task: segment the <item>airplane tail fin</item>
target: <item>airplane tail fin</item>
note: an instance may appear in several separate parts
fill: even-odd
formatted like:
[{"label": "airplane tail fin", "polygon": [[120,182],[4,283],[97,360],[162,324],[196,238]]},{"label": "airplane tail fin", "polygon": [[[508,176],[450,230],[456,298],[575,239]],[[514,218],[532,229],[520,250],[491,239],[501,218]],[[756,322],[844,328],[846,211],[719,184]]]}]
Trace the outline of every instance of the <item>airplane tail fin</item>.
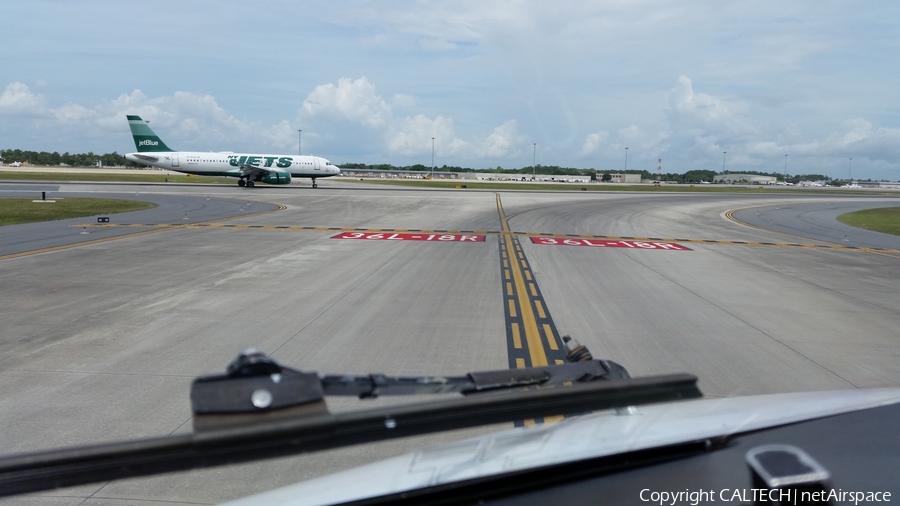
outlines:
[{"label": "airplane tail fin", "polygon": [[150,128],[149,125],[138,116],[134,115],[127,115],[127,119],[133,136],[136,147],[138,152],[173,152]]}]

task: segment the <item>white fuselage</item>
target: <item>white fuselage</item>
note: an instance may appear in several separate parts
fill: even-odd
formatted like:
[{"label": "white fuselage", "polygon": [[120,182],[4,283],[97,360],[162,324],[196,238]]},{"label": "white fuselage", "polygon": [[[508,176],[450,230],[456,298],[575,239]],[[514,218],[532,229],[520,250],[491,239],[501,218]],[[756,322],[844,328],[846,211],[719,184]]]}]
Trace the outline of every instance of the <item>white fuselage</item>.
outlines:
[{"label": "white fuselage", "polygon": [[242,166],[258,167],[277,172],[289,173],[293,177],[301,177],[314,178],[334,176],[340,174],[340,168],[323,158],[309,155],[283,155],[217,152],[202,152],[178,151],[176,152],[147,152],[126,154],[125,158],[130,161],[150,166],[198,175],[239,177]]}]

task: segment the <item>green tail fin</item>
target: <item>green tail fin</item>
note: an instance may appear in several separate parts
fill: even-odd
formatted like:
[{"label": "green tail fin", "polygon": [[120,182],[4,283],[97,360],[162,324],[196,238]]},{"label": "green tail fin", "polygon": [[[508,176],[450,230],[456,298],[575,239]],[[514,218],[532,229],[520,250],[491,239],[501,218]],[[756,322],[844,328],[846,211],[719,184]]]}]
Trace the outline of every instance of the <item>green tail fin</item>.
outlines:
[{"label": "green tail fin", "polygon": [[127,119],[133,136],[136,147],[138,152],[173,152],[150,128],[148,124],[142,120],[139,116],[133,115],[127,115]]}]

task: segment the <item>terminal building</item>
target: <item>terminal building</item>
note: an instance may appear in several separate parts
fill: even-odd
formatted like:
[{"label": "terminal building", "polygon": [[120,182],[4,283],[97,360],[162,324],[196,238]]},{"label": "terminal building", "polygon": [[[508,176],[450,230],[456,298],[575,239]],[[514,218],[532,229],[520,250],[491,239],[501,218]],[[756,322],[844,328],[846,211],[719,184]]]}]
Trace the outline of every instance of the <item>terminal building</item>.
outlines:
[{"label": "terminal building", "polygon": [[642,183],[641,174],[630,174],[612,173],[610,182],[617,183]]},{"label": "terminal building", "polygon": [[715,183],[730,184],[741,184],[764,185],[773,185],[777,183],[777,178],[773,176],[766,176],[754,174],[740,174],[732,173],[730,174],[718,175],[714,176],[713,181]]},{"label": "terminal building", "polygon": [[420,171],[398,170],[363,169],[353,168],[341,168],[341,175],[351,177],[383,178],[396,179],[424,179],[433,177],[435,179],[455,179],[459,178],[459,174],[450,172],[440,171]]}]

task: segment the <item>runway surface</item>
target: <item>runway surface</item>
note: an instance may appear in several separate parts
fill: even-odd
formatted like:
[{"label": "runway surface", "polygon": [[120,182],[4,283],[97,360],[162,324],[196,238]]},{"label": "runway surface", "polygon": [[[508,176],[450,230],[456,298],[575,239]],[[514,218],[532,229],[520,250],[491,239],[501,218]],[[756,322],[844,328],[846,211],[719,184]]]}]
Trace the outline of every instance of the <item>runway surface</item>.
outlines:
[{"label": "runway surface", "polygon": [[[75,184],[50,185],[57,196],[99,196],[146,199],[161,204],[157,209],[111,216],[109,226],[99,226],[94,218],[0,228],[0,322],[0,454],[186,432],[190,430],[189,384],[196,375],[219,373],[240,350],[254,345],[290,367],[324,373],[453,374],[558,361],[561,335],[574,335],[597,356],[618,361],[635,376],[685,371],[698,375],[705,395],[720,396],[900,385],[900,238],[853,229],[852,241],[833,213],[900,204],[900,198],[785,195],[484,192],[366,188],[328,180],[317,189]],[[0,504],[211,504],[396,455],[410,449],[479,434],[495,427],[358,447],[261,463],[72,488],[10,499]],[[357,400],[328,401],[334,411],[360,408]],[[397,401],[378,399],[361,407],[378,406]],[[92,242],[64,248],[88,237]],[[483,241],[458,239],[478,235]]]}]

